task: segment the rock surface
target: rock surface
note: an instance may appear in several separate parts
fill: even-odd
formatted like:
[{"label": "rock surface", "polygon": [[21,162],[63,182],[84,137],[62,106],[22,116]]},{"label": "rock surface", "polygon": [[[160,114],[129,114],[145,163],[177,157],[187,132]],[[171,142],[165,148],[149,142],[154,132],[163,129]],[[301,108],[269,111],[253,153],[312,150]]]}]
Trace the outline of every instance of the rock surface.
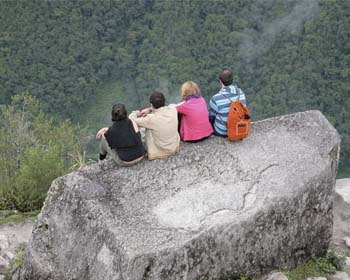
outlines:
[{"label": "rock surface", "polygon": [[350,280],[350,279],[349,275],[345,272],[342,272],[338,271],[333,275],[331,275],[327,278],[330,280]]},{"label": "rock surface", "polygon": [[350,256],[350,221],[350,179],[339,179],[336,181],[335,194],[335,200],[334,202],[336,206],[334,210],[334,219],[333,238],[333,242],[337,248],[338,251],[345,255]]},{"label": "rock surface", "polygon": [[347,203],[349,206],[350,208],[350,179],[348,178],[344,178],[346,179],[338,179],[336,183],[336,192],[340,195],[341,195],[345,203]]},{"label": "rock surface", "polygon": [[271,273],[268,277],[267,280],[288,280],[287,276],[284,273],[280,272],[275,272]]},{"label": "rock surface", "polygon": [[11,223],[0,225],[0,280],[10,269],[10,265],[11,261],[15,258],[17,249],[18,249],[19,245],[24,243],[28,241],[31,235],[31,230],[34,222],[30,219],[26,220],[28,221],[17,223]]},{"label": "rock surface", "polygon": [[211,279],[220,279],[225,277],[266,273],[277,267],[291,267],[311,256],[325,255],[332,233],[334,188],[340,140],[338,134],[319,111],[309,111],[253,123],[251,136],[244,141],[232,143],[225,139],[213,136],[204,142],[193,144],[182,144],[180,154],[167,159],[147,161],[130,168],[116,168],[109,162],[102,167],[95,164],[57,179],[53,182],[44,206],[34,226],[32,237],[27,247],[24,265],[20,273],[20,279],[52,280],[77,279],[102,279],[145,280],[198,279],[201,275]]}]

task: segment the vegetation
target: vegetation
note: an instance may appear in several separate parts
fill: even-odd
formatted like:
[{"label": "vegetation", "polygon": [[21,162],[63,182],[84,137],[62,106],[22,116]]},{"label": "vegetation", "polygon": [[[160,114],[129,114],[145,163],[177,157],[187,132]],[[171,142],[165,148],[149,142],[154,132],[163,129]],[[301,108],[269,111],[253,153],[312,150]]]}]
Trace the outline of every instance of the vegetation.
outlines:
[{"label": "vegetation", "polygon": [[92,104],[102,98],[98,91],[107,83],[124,85],[122,91],[130,97],[135,107],[147,104],[149,92],[157,87],[165,91],[171,101],[177,101],[178,86],[186,80],[195,80],[201,85],[202,93],[207,99],[218,90],[217,75],[223,66],[231,66],[235,72],[235,80],[246,92],[251,111],[255,120],[293,112],[314,109],[321,110],[342,135],[341,166],[349,166],[350,134],[350,70],[350,33],[349,28],[350,2],[341,0],[291,1],[223,0],[193,1],[127,0],[98,1],[94,0],[74,1],[50,1],[32,0],[28,1],[0,1],[1,14],[0,23],[2,30],[0,37],[0,103],[9,104],[11,97],[25,91],[41,100],[45,112],[58,114],[76,119]]},{"label": "vegetation", "polygon": [[0,106],[0,209],[15,209],[24,212],[40,209],[52,180],[57,177],[62,175],[71,170],[71,167],[75,164],[74,157],[77,153],[82,153],[87,142],[86,131],[78,126],[74,126],[68,121],[55,122],[54,119],[41,111],[39,102],[34,98],[28,95],[18,95],[13,97],[10,105]]},{"label": "vegetation", "polygon": [[25,244],[23,243],[19,245],[16,251],[16,255],[14,259],[10,261],[10,268],[4,273],[5,277],[4,279],[6,280],[10,280],[13,279],[13,275],[22,267],[24,261],[25,253]]},{"label": "vegetation", "polygon": [[39,213],[40,212],[39,210],[23,213],[16,211],[14,211],[4,210],[0,212],[0,225],[10,223],[17,223],[27,221],[27,220],[34,221],[36,217]]},{"label": "vegetation", "polygon": [[337,271],[341,271],[344,266],[344,257],[336,255],[333,251],[329,251],[326,257],[316,258],[312,258],[307,262],[299,266],[292,270],[284,272],[289,280],[301,280],[305,279],[309,277],[326,277],[333,274]]},{"label": "vegetation", "polygon": [[[325,257],[313,258],[306,262],[307,263],[302,264],[291,270],[284,270],[283,273],[287,276],[288,280],[303,280],[309,277],[326,277],[333,274],[337,271],[343,270],[345,261],[343,256],[337,255],[334,251],[330,250]],[[244,280],[254,280],[256,277],[246,276],[240,276],[239,278],[235,277],[227,278],[223,280],[231,280],[235,279]],[[202,276],[197,280],[206,280],[209,278]]]},{"label": "vegetation", "polygon": [[[178,88],[186,80],[194,80],[200,84],[202,93],[208,100],[218,90],[217,75],[223,66],[229,66],[234,70],[236,83],[245,91],[250,109],[254,120],[300,111],[314,109],[321,110],[342,136],[342,144],[340,166],[340,177],[350,176],[350,28],[350,1],[336,0],[276,0],[272,1],[242,0],[175,1],[171,0],[78,0],[44,1],[40,0],[20,1],[0,0],[0,102],[2,109],[0,149],[1,153],[0,168],[0,209],[9,208],[24,210],[36,209],[41,204],[50,181],[55,177],[67,172],[75,162],[77,166],[85,163],[83,150],[87,137],[83,135],[86,131],[64,119],[68,117],[75,123],[88,124],[95,129],[108,124],[110,108],[113,102],[121,101],[126,103],[129,110],[147,105],[149,92],[157,88],[166,93],[169,102],[179,102]],[[25,110],[17,111],[18,99],[24,92],[35,98],[25,106]],[[34,104],[40,100],[40,109]]]}]

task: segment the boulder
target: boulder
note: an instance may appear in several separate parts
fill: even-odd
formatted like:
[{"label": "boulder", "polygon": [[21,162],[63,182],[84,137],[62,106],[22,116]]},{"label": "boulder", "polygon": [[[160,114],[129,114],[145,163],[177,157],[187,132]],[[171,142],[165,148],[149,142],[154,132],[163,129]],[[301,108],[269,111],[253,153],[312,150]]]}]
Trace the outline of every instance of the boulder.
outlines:
[{"label": "boulder", "polygon": [[53,182],[44,205],[33,229],[33,234],[27,246],[25,260],[18,279],[52,280],[79,279],[167,280],[178,279],[222,279],[244,275],[259,275],[280,267],[290,268],[302,262],[311,256],[321,256],[326,253],[332,234],[334,189],[340,139],[336,131],[319,111],[307,111],[253,123],[250,137],[242,141],[231,142],[223,138],[213,136],[201,143],[182,143],[180,154],[168,158],[151,161],[146,160],[133,167],[115,167],[110,160],[103,165],[93,164],[57,179]]},{"label": "boulder", "polygon": [[350,279],[349,275],[346,272],[338,271],[334,274],[329,276],[328,279],[331,280],[350,280]]},{"label": "boulder", "polygon": [[336,193],[340,195],[343,199],[345,203],[347,203],[350,208],[350,179],[348,178],[344,178],[342,179],[338,179],[336,182]]},{"label": "boulder", "polygon": [[339,252],[345,255],[350,255],[350,179],[339,179],[336,181],[335,194],[334,220],[333,235],[333,239],[332,241]]},{"label": "boulder", "polygon": [[[280,272],[273,272],[268,276],[267,280],[288,280],[287,276],[284,273]],[[325,280],[327,280],[326,278]]]}]

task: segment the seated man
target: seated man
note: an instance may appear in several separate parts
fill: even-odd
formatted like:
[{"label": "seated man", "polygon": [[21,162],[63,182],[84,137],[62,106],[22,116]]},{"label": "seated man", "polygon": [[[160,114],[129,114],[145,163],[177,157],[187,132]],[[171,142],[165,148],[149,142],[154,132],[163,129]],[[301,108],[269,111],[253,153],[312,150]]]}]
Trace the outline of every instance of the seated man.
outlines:
[{"label": "seated man", "polygon": [[146,129],[146,149],[148,153],[148,159],[152,160],[153,159],[166,157],[174,154],[179,151],[180,137],[177,130],[178,124],[177,111],[175,107],[165,106],[165,96],[160,92],[153,92],[150,97],[150,102],[152,106],[141,111],[136,111],[130,114],[129,118],[134,121],[137,125]]},{"label": "seated man", "polygon": [[225,137],[227,137],[227,123],[228,115],[230,107],[232,101],[237,101],[239,91],[239,100],[242,104],[246,105],[246,100],[244,92],[236,86],[233,85],[233,75],[232,71],[228,68],[224,68],[219,76],[219,82],[221,86],[220,91],[211,98],[209,105],[209,119],[213,127],[214,131],[214,135]]},{"label": "seated man", "polygon": [[113,125],[109,128],[103,128],[97,133],[96,138],[102,138],[100,144],[100,155],[99,157],[100,161],[104,160],[108,153],[119,166],[130,166],[139,162],[143,159],[146,152],[141,140],[141,136],[137,124],[128,118],[126,109],[123,104],[115,104],[112,108],[112,117]]}]

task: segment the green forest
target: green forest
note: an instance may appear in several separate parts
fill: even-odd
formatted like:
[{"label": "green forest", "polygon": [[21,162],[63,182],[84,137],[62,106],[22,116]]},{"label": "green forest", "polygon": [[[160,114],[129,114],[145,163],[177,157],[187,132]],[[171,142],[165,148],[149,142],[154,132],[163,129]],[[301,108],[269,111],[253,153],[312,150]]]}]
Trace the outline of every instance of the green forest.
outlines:
[{"label": "green forest", "polygon": [[243,89],[254,121],[283,114],[314,109],[320,110],[341,134],[342,140],[339,177],[350,177],[350,1],[344,0],[120,0],[1,0],[0,5],[0,132],[0,209],[14,209],[28,211],[40,208],[51,180],[86,163],[89,154],[93,155],[97,144],[92,140],[97,128],[110,125],[110,109],[114,102],[125,102],[129,111],[148,105],[148,96],[155,88],[164,92],[169,103],[180,102],[179,88],[184,81],[193,80],[200,84],[202,94],[207,100],[219,90],[218,74],[223,67],[233,68],[235,83]]}]

